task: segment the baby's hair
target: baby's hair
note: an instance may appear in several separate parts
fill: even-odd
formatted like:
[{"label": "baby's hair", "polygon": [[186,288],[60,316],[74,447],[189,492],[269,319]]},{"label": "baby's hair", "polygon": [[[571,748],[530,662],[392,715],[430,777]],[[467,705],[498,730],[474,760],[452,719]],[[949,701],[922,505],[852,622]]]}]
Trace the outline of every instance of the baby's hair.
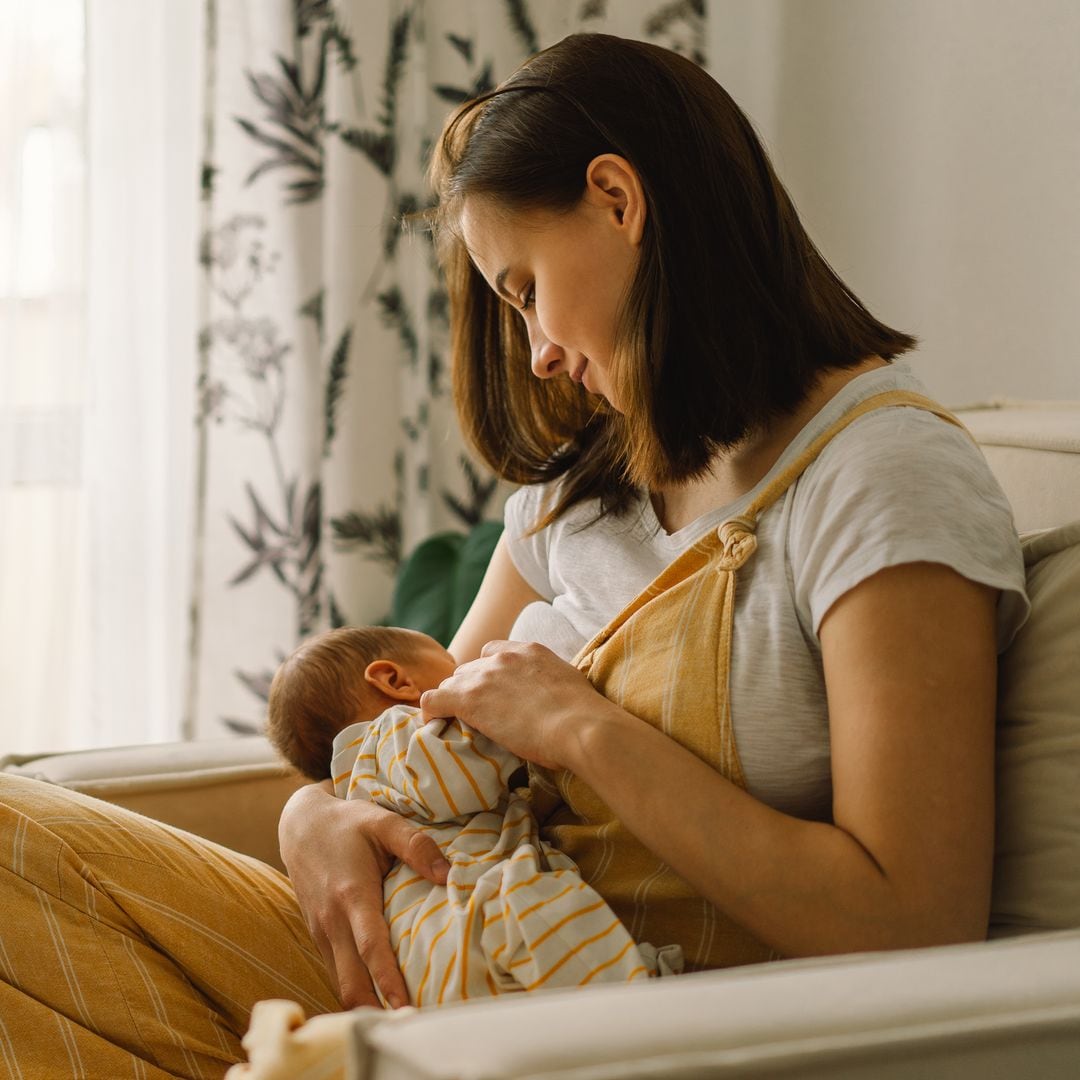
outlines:
[{"label": "baby's hair", "polygon": [[345,727],[359,721],[372,719],[383,707],[363,677],[367,666],[377,659],[410,660],[416,651],[416,636],[397,627],[346,627],[321,633],[302,642],[280,666],[272,682],[269,695],[267,735],[275,750],[307,777],[316,781],[330,778],[332,740]]}]

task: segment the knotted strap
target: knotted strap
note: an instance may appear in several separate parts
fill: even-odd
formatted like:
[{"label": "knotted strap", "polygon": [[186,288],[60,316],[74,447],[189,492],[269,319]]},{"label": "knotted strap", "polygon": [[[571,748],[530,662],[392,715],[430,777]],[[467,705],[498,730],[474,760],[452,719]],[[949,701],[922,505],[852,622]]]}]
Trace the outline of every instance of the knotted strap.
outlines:
[{"label": "knotted strap", "polygon": [[756,520],[746,517],[737,517],[724,522],[716,531],[721,547],[716,560],[719,568],[723,570],[733,572],[740,568],[757,551]]}]

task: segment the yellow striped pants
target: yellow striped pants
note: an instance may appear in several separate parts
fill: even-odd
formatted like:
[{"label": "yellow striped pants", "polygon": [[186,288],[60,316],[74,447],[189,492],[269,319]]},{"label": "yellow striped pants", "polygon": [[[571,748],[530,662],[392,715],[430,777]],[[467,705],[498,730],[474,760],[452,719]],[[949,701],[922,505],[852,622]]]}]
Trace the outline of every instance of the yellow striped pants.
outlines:
[{"label": "yellow striped pants", "polygon": [[230,1064],[246,1059],[240,1044],[255,1002],[268,998],[290,998],[312,1015],[340,1009],[323,964],[304,923],[287,878],[267,865],[106,803],[35,780],[0,774],[0,1074],[29,1080],[74,1077],[109,1080],[124,1078],[221,1078]]}]

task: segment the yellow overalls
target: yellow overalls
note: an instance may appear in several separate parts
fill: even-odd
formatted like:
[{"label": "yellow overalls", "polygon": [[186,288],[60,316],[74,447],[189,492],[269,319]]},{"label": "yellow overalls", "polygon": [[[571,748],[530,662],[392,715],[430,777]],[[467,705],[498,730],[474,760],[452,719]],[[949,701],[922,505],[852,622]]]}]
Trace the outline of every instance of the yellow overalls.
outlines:
[{"label": "yellow overalls", "polygon": [[[730,703],[730,668],[736,574],[757,549],[756,527],[759,517],[779,500],[837,433],[870,411],[900,404],[925,409],[960,427],[959,421],[927,398],[905,391],[888,391],[865,400],[831,425],[761,491],[741,515],[721,523],[671,564],[580,652],[575,662],[602,694],[688,749],[733,783],[747,788],[735,742]],[[542,838],[575,860],[583,876],[609,903],[636,941],[683,945],[687,970],[724,967],[776,958],[775,953],[703,898],[630,832],[587,785],[568,771],[554,773],[533,767],[530,782]]]}]

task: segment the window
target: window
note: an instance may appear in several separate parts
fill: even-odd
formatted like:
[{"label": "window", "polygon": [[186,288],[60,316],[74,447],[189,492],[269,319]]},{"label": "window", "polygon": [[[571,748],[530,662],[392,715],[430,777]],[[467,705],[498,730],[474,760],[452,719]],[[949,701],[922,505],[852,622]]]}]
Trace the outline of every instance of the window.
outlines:
[{"label": "window", "polygon": [[183,729],[195,372],[199,133],[202,5],[153,0],[118,5],[111,0],[0,3],[0,755],[176,739]]},{"label": "window", "polygon": [[86,526],[80,464],[85,382],[84,208],[85,204],[85,28],[81,0],[52,0],[47,4],[0,5],[0,736],[3,750],[51,747],[63,731],[79,728],[80,700],[85,694],[85,669],[75,642],[85,618],[82,559]]}]

